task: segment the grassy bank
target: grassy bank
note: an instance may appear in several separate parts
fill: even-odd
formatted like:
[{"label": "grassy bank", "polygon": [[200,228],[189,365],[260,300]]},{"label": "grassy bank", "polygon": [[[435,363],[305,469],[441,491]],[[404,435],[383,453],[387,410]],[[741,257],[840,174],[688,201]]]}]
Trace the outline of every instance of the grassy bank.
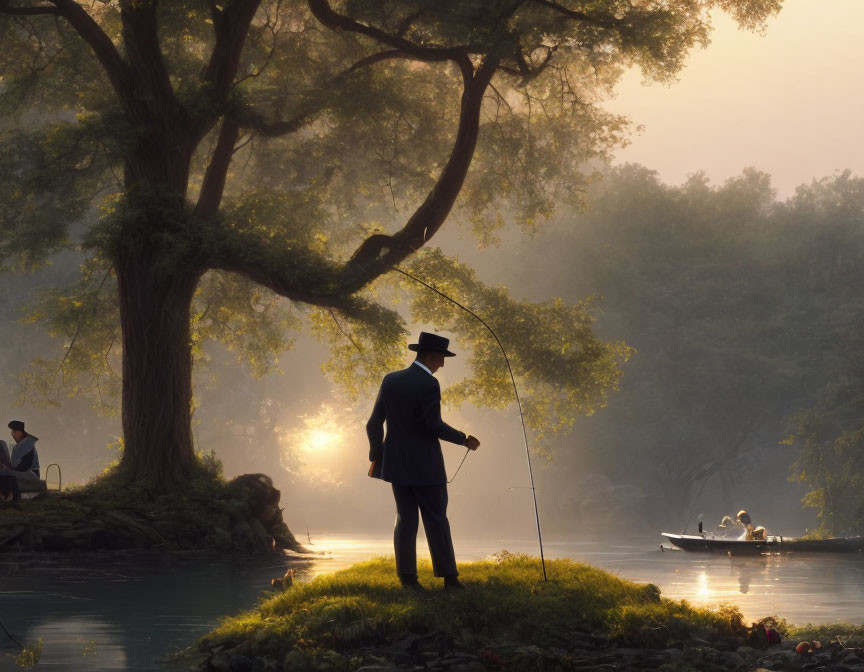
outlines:
[{"label": "grassy bank", "polygon": [[55,551],[78,550],[82,551],[139,549],[211,551],[215,552],[264,553],[272,550],[273,546],[301,550],[282,520],[278,492],[265,475],[244,475],[227,482],[222,476],[219,461],[206,457],[200,460],[194,473],[182,484],[170,488],[158,483],[146,483],[127,477],[117,468],[108,470],[85,485],[21,502],[19,509],[6,506],[0,509],[0,552],[39,550]]},{"label": "grassy bank", "polygon": [[746,632],[737,608],[710,610],[663,598],[657,586],[637,584],[586,564],[563,559],[548,561],[549,582],[544,583],[538,558],[509,555],[500,560],[460,564],[465,591],[445,593],[428,565],[420,565],[420,582],[431,590],[419,596],[402,590],[396,578],[392,559],[376,559],[292,588],[261,603],[257,609],[229,618],[199,642],[200,648],[212,656],[202,669],[230,669],[230,659],[257,661],[250,669],[276,664],[285,669],[327,669],[328,660],[334,669],[356,669],[373,661],[390,664],[389,651],[409,649],[426,635],[453,651],[482,653],[497,664],[512,666],[507,656],[516,655],[527,645],[540,652],[583,642],[588,646],[662,647],[688,639],[714,640],[741,637]]}]

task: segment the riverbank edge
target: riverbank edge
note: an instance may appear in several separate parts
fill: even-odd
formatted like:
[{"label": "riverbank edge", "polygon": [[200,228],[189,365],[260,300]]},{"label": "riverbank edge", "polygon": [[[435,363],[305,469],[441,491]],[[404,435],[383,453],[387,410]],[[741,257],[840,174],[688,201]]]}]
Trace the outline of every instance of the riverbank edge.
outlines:
[{"label": "riverbank edge", "polygon": [[308,553],[284,523],[280,506],[281,493],[265,474],[245,474],[228,481],[221,477],[221,465],[202,462],[199,471],[181,487],[165,488],[152,484],[131,481],[115,470],[94,479],[84,486],[23,501],[16,506],[0,504],[0,553],[41,552],[86,552],[143,550],[169,552],[180,551],[212,551],[237,555],[267,555],[287,550],[299,553]]},{"label": "riverbank edge", "polygon": [[[852,626],[794,628],[774,617],[746,625],[736,606],[705,609],[662,597],[657,586],[632,582],[587,564],[564,559],[547,561],[548,582],[544,582],[539,558],[502,552],[490,560],[459,564],[465,591],[445,592],[427,562],[420,565],[420,583],[428,590],[421,594],[404,591],[398,583],[392,558],[377,558],[303,584],[290,584],[254,609],[227,618],[177,661],[201,672],[233,672],[275,670],[302,672],[404,672],[420,670],[452,670],[459,672],[558,670],[657,670],[671,672],[807,669],[808,662],[815,669],[864,671],[863,628]],[[794,651],[800,639],[821,640],[801,654]],[[772,630],[783,640],[776,644]]]}]

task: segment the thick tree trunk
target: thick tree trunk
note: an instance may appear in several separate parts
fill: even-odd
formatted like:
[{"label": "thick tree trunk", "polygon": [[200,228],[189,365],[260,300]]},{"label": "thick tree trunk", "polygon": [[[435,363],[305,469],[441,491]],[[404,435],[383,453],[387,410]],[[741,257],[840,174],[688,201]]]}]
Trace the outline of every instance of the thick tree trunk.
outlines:
[{"label": "thick tree trunk", "polygon": [[154,481],[167,485],[185,480],[193,470],[195,461],[191,430],[192,362],[190,331],[190,306],[199,277],[195,272],[183,272],[161,267],[159,256],[148,249],[126,249],[119,254],[116,262],[123,342],[123,370],[122,421],[125,444],[120,469],[135,479]]}]

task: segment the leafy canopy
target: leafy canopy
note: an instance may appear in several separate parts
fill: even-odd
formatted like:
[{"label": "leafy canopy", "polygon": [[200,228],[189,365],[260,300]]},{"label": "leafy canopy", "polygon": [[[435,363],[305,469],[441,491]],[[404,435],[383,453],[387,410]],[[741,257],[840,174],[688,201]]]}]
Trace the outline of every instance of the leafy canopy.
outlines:
[{"label": "leafy canopy", "polygon": [[[59,369],[82,390],[81,375],[102,376],[116,354],[116,260],[124,249],[154,254],[166,279],[190,270],[204,274],[193,313],[195,344],[213,337],[246,354],[259,374],[272,366],[296,325],[296,310],[261,292],[260,285],[298,304],[311,305],[314,330],[335,344],[331,373],[360,372],[359,381],[374,379],[392,360],[406,328],[398,314],[383,306],[395,291],[408,294],[412,316],[459,333],[473,348],[474,385],[457,385],[452,398],[502,406],[508,399],[499,356],[473,321],[399,279],[370,284],[428,243],[450,214],[488,244],[509,221],[531,232],[562,203],[582,206],[588,160],[604,156],[626,137],[626,119],[605,112],[600,104],[626,67],[637,64],[650,79],[672,80],[692,47],[707,44],[712,8],[728,11],[745,27],[757,27],[780,7],[780,0],[607,0],[586,2],[543,0],[442,1],[318,0],[100,0],[85,6],[70,0],[0,0],[0,161],[8,178],[0,182],[0,264],[6,269],[33,269],[70,246],[84,256],[82,281],[75,287],[52,293],[33,317],[45,317],[68,346]],[[591,412],[615,385],[625,346],[598,342],[591,330],[591,302],[530,304],[482,283],[459,262],[431,250],[410,265],[483,312],[512,353],[517,375],[531,381],[527,404],[532,426],[567,427],[574,411]],[[358,350],[378,353],[360,361]],[[72,357],[73,346],[89,351]]]}]

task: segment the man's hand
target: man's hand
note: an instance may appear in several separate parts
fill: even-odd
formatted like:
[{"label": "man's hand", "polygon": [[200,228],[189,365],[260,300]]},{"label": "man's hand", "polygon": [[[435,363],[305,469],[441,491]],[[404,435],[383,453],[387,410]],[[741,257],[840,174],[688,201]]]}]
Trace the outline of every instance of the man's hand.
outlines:
[{"label": "man's hand", "polygon": [[478,439],[472,435],[467,436],[467,437],[464,445],[470,450],[475,450],[481,445]]}]

